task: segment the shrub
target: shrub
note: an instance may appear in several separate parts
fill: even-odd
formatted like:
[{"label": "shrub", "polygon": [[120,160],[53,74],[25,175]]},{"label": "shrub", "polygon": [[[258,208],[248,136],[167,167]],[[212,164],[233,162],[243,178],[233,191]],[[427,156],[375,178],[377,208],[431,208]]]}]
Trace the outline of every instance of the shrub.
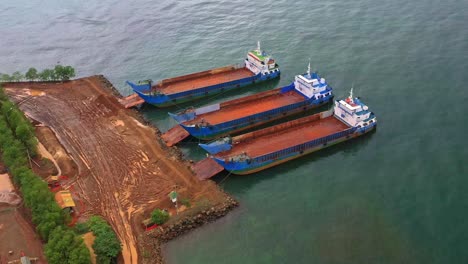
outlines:
[{"label": "shrub", "polygon": [[180,198],[180,203],[188,208],[191,207],[191,203],[189,199],[187,198],[182,198],[181,200]]},{"label": "shrub", "polygon": [[166,211],[159,209],[155,209],[151,214],[151,218],[152,222],[159,225],[163,224],[168,221],[169,217],[169,213]]},{"label": "shrub", "polygon": [[[8,99],[7,95],[5,94],[4,90],[1,85],[0,83],[0,101],[7,101]],[[2,77],[2,74],[0,74],[0,81]]]}]

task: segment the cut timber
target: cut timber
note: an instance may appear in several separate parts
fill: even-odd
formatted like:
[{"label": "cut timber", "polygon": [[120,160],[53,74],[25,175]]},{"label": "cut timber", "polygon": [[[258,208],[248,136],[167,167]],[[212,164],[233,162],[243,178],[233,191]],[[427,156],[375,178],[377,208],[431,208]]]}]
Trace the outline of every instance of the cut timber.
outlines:
[{"label": "cut timber", "polygon": [[135,93],[131,95],[123,98],[118,100],[125,108],[130,108],[141,104],[145,102],[144,101],[138,94]]},{"label": "cut timber", "polygon": [[190,135],[186,130],[179,125],[176,125],[176,126],[172,128],[162,135],[162,139],[166,142],[166,145],[170,147],[176,144],[186,138]]},{"label": "cut timber", "polygon": [[196,163],[192,168],[196,175],[200,180],[205,180],[210,178],[222,171],[224,170],[224,168],[211,158],[205,158],[205,159]]}]

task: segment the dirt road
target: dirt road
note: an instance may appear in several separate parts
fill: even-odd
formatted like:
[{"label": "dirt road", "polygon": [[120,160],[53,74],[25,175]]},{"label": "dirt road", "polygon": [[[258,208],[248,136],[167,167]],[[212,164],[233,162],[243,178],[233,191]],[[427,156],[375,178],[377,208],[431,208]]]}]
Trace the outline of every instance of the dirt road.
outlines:
[{"label": "dirt road", "polygon": [[[208,181],[202,182],[196,179],[185,162],[180,161],[161,144],[155,129],[144,125],[138,121],[133,112],[122,107],[108,89],[104,88],[105,84],[100,77],[96,76],[63,83],[46,84],[34,83],[22,83],[6,85],[7,94],[18,103],[28,117],[51,129],[72,160],[76,163],[78,171],[71,184],[85,205],[84,217],[94,214],[102,215],[114,228],[123,246],[122,254],[125,263],[138,263],[139,248],[137,237],[143,231],[139,222],[152,208],[170,206],[167,194],[177,186],[179,191],[194,201],[201,198],[210,200],[214,204],[222,202],[226,197],[213,182]],[[51,141],[43,143],[47,149],[57,148],[51,145]]]}]

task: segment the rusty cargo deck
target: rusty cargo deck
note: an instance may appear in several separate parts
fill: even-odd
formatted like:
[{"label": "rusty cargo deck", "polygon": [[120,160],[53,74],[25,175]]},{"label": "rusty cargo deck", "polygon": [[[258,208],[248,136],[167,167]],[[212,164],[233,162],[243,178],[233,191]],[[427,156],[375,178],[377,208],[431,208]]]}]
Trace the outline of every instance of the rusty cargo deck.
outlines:
[{"label": "rusty cargo deck", "polygon": [[157,90],[166,94],[173,94],[196,89],[215,85],[237,80],[245,78],[255,76],[251,71],[244,67],[242,68],[236,68],[232,66],[227,67],[219,68],[211,70],[163,80],[159,83],[152,87]]},{"label": "rusty cargo deck", "polygon": [[[317,115],[299,119],[275,126],[238,136],[232,139],[233,145],[231,150],[219,153],[215,156],[222,158],[238,155],[245,153],[251,157],[256,157],[271,153],[323,137],[348,129],[348,126],[333,116],[327,117],[323,119],[319,119]],[[304,121],[303,124],[299,122]]]},{"label": "rusty cargo deck", "polygon": [[202,119],[208,123],[214,125],[245,117],[275,109],[284,106],[304,101],[304,97],[300,94],[294,91],[290,91],[285,93],[280,93],[279,88],[273,90],[226,102],[220,104],[220,108],[219,110],[199,115],[193,120],[184,122],[185,125],[190,125],[199,123]]}]

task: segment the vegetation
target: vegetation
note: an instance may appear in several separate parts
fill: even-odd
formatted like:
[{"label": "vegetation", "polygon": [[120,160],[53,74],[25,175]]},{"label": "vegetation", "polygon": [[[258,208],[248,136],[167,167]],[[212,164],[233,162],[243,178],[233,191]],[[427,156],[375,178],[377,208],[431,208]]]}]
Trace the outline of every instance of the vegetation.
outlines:
[{"label": "vegetation", "polygon": [[7,99],[2,90],[0,98],[5,97],[1,103],[0,112],[6,122],[7,128],[12,130],[14,138],[20,141],[25,148],[28,154],[34,156],[37,151],[37,141],[34,135],[34,129],[30,122],[26,118],[22,112],[10,101],[6,101]]},{"label": "vegetation", "polygon": [[39,77],[38,71],[34,68],[30,68],[26,73],[25,75],[26,79],[30,81],[34,81],[38,79]]},{"label": "vegetation", "polygon": [[92,216],[88,221],[88,225],[89,229],[93,232],[96,237],[93,246],[94,251],[97,256],[97,262],[101,264],[106,264],[111,263],[111,260],[117,256],[121,250],[121,245],[115,234],[112,229],[105,220],[98,216]]},{"label": "vegetation", "polygon": [[4,162],[23,195],[24,203],[31,211],[32,221],[36,225],[36,229],[42,239],[47,242],[45,249],[45,254],[49,263],[53,264],[58,263],[74,263],[78,264],[90,262],[89,252],[79,237],[65,225],[68,221],[69,216],[65,215],[55,201],[54,196],[49,190],[47,184],[36,175],[32,171],[28,166],[28,155],[35,155],[36,151],[37,141],[34,135],[32,126],[19,109],[9,101],[0,86],[0,149],[2,156]]},{"label": "vegetation", "polygon": [[188,208],[192,207],[191,206],[191,204],[190,199],[186,198],[181,198],[180,201],[180,203]]},{"label": "vegetation", "polygon": [[151,221],[156,224],[160,225],[163,224],[169,220],[169,214],[167,211],[159,209],[155,209],[151,214]]},{"label": "vegetation", "polygon": [[90,254],[84,243],[82,238],[76,235],[72,230],[61,227],[57,227],[51,232],[49,240],[47,244],[44,249],[45,254],[47,257],[49,263],[67,263],[82,264],[86,264],[90,263]]},{"label": "vegetation", "polygon": [[18,71],[14,72],[12,75],[4,74],[0,74],[0,82],[17,82],[25,80],[32,81],[65,81],[69,80],[75,76],[75,70],[73,67],[69,66],[56,65],[53,69],[45,69],[40,72],[36,69],[32,67],[27,71],[25,75]]},{"label": "vegetation", "polygon": [[79,234],[84,234],[90,231],[89,228],[88,224],[86,223],[77,223],[74,227],[75,232],[77,232]]}]

